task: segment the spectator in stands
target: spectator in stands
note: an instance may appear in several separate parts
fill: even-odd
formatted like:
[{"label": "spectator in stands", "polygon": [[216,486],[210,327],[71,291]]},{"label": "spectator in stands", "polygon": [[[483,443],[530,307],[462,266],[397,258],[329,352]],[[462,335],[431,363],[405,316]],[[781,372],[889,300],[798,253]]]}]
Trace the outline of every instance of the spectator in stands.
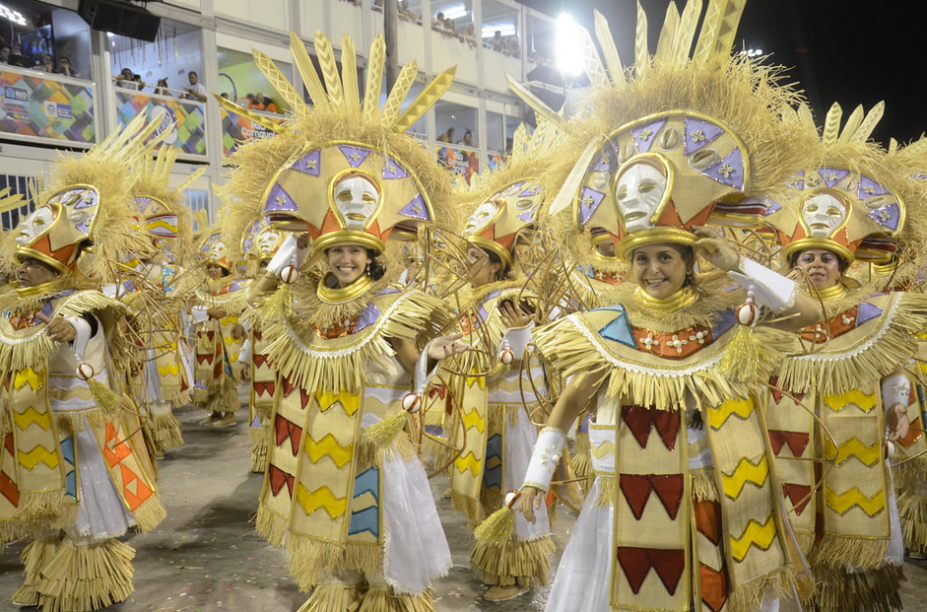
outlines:
[{"label": "spectator in stands", "polygon": [[162,78],[157,81],[157,85],[155,88],[154,93],[158,95],[165,96],[171,96],[171,95],[168,89],[168,85],[167,78]]},{"label": "spectator in stands", "polygon": [[11,46],[4,44],[0,46],[0,63],[5,64],[10,64]]},{"label": "spectator in stands", "polygon": [[48,73],[55,73],[57,72],[54,59],[52,55],[48,54],[44,54],[42,59],[42,63],[40,67],[38,67],[39,70]]},{"label": "spectator in stands", "polygon": [[444,23],[444,33],[450,35],[455,36],[457,35],[457,31],[455,22],[450,18],[445,18]]},{"label": "spectator in stands", "polygon": [[226,100],[230,100],[230,97],[228,93],[226,92],[222,92],[219,96]]},{"label": "spectator in stands", "polygon": [[468,44],[472,48],[476,46],[475,29],[475,25],[471,23],[466,29],[463,35],[464,39]]},{"label": "spectator in stands", "polygon": [[447,131],[441,134],[437,139],[438,142],[454,144],[454,140],[455,128],[451,127],[447,129]]},{"label": "spectator in stands", "polygon": [[505,43],[504,39],[502,35],[501,30],[496,30],[492,39],[490,39],[489,43],[492,49],[500,52],[504,49]]},{"label": "spectator in stands", "polygon": [[464,134],[463,138],[456,143],[471,147],[474,146],[472,139],[472,131],[469,129],[467,129]]},{"label": "spectator in stands", "polygon": [[250,108],[256,110],[265,110],[266,105],[266,101],[263,93],[255,93]]},{"label": "spectator in stands", "polygon": [[513,35],[508,38],[506,42],[505,54],[514,57],[520,57],[519,45],[517,36]]},{"label": "spectator in stands", "polygon": [[432,28],[436,30],[440,31],[444,29],[445,16],[443,12],[438,12],[435,18],[432,23]]},{"label": "spectator in stands", "polygon": [[247,108],[252,109],[254,108],[255,99],[255,95],[253,93],[249,93],[244,97],[247,101]]},{"label": "spectator in stands", "polygon": [[137,91],[141,91],[147,86],[146,83],[141,80],[141,75],[136,73],[137,74],[133,74],[132,81],[135,83]]},{"label": "spectator in stands", "polygon": [[399,5],[398,10],[400,19],[417,22],[419,17],[413,12],[409,9],[409,5],[408,0],[402,0]]},{"label": "spectator in stands", "polygon": [[194,99],[202,102],[206,102],[208,98],[207,91],[204,85],[199,82],[198,74],[194,71],[189,71],[188,76],[189,82],[191,86],[186,89],[186,93],[182,97],[186,99]]},{"label": "spectator in stands", "polygon": [[77,70],[73,67],[69,58],[65,56],[61,56],[58,61],[58,67],[57,72],[62,75],[74,78],[79,78],[79,74]]},{"label": "spectator in stands", "polygon": [[264,97],[264,111],[269,112],[277,113],[278,109],[270,96],[265,94]]},{"label": "spectator in stands", "polygon": [[[135,74],[128,68],[123,68],[118,76],[114,77],[115,84],[120,87],[133,90],[136,90],[140,89],[139,85],[140,81],[134,81]],[[143,82],[141,85],[144,86]]]}]

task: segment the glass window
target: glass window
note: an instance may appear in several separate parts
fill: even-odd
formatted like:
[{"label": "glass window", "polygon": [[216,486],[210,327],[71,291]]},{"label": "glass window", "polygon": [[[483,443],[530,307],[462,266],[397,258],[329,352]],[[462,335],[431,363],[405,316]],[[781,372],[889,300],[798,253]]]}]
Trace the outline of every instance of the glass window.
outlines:
[{"label": "glass window", "polygon": [[504,114],[491,111],[486,111],[486,146],[488,150],[495,152],[503,152],[505,150],[505,144],[506,134],[504,118]]},{"label": "glass window", "polygon": [[451,102],[438,101],[434,106],[436,121],[437,139],[439,143],[447,143],[474,148],[479,147],[479,140],[477,130],[477,109],[467,106]]},{"label": "glass window", "polygon": [[148,42],[109,33],[112,75],[117,87],[172,97],[192,97],[191,89],[201,93],[218,90],[217,84],[207,82],[203,74],[201,31],[198,27],[162,18],[155,41]]},{"label": "glass window", "polygon": [[91,29],[74,11],[57,8],[30,0],[3,0],[2,5],[6,10],[0,13],[0,63],[90,80],[92,75]]},{"label": "glass window", "polygon": [[529,14],[527,18],[527,33],[525,41],[525,46],[529,64],[529,70],[539,66],[555,67],[556,23],[553,21]]},{"label": "glass window", "polygon": [[[421,24],[422,0],[397,0],[397,7],[400,20]],[[382,12],[384,4],[384,0],[370,0],[373,11]]]},{"label": "glass window", "polygon": [[472,5],[471,0],[434,0],[431,4],[433,14],[431,23],[432,29],[450,37],[456,37],[462,42],[468,43],[471,47],[475,47],[476,43],[475,25],[473,20]]},{"label": "glass window", "polygon": [[509,56],[517,58],[521,56],[521,44],[519,28],[519,9],[491,0],[482,0],[482,36],[484,47]]},{"label": "glass window", "polygon": [[[287,113],[290,109],[289,105],[278,94],[254,62],[252,54],[222,48],[218,48],[219,77],[218,92],[222,95],[244,107],[266,112]],[[292,83],[292,69],[290,64],[276,61],[276,65]]]}]

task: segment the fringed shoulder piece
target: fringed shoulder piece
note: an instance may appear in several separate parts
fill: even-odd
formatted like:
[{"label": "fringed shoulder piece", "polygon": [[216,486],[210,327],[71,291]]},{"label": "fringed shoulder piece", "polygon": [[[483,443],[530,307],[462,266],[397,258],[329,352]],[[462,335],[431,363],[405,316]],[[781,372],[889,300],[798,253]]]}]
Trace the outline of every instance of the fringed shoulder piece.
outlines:
[{"label": "fringed shoulder piece", "polygon": [[[46,327],[44,323],[19,329],[15,329],[10,316],[0,317],[0,359],[4,363],[8,363],[11,371],[17,372],[43,364],[49,355],[56,347],[56,343],[44,332]],[[115,339],[115,319],[126,312],[126,306],[96,291],[78,291],[57,299],[51,316],[77,317],[92,312],[101,320],[108,341]]]},{"label": "fringed shoulder piece", "polygon": [[207,281],[207,285],[196,290],[196,298],[211,306],[220,306],[230,313],[242,312],[247,306],[247,287],[248,281],[243,279],[233,279],[229,278],[216,281]]},{"label": "fringed shoulder piece", "polygon": [[916,354],[918,342],[914,334],[924,331],[927,321],[927,295],[911,293],[889,293],[866,297],[853,309],[834,314],[849,328],[833,337],[821,348],[813,348],[806,354],[793,355],[781,362],[778,381],[788,389],[803,390],[814,384],[823,395],[838,394],[850,389],[874,389],[880,380]]},{"label": "fringed shoulder piece", "polygon": [[356,394],[365,384],[368,359],[383,360],[396,354],[388,339],[416,341],[421,334],[434,334],[442,320],[442,301],[417,291],[385,293],[374,297],[360,316],[350,332],[327,337],[327,330],[306,324],[302,317],[288,316],[262,319],[266,337],[275,339],[267,349],[267,354],[272,360],[280,375],[304,389],[346,391]]}]

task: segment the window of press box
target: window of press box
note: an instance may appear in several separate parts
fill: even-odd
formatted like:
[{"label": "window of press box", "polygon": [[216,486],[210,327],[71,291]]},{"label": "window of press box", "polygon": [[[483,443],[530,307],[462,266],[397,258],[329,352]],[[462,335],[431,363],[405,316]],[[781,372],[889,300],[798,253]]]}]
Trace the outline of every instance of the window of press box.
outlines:
[{"label": "window of press box", "polygon": [[73,78],[92,79],[91,28],[73,11],[59,8],[31,0],[0,0],[0,64],[4,64]]},{"label": "window of press box", "polygon": [[[291,106],[279,95],[254,62],[252,54],[224,48],[218,48],[219,80],[218,86],[215,90],[222,96],[246,108],[263,112],[283,114],[289,111]],[[289,63],[274,61],[277,67],[291,83],[293,78],[292,68]]]},{"label": "window of press box", "polygon": [[434,106],[438,146],[448,146],[444,143],[473,148],[479,147],[479,141],[477,127],[477,109],[460,104],[439,100]]},{"label": "window of press box", "polygon": [[521,58],[521,35],[519,23],[520,9],[494,0],[483,0],[481,5],[482,13],[482,25],[481,32],[484,47],[490,50],[510,57]]},{"label": "window of press box", "polygon": [[203,53],[201,28],[168,19],[162,18],[154,42],[148,42],[119,35],[107,34],[110,48],[112,78],[116,87],[160,96],[185,98],[195,101],[201,101],[193,92],[212,92],[218,90],[217,84],[208,82],[203,75]]}]

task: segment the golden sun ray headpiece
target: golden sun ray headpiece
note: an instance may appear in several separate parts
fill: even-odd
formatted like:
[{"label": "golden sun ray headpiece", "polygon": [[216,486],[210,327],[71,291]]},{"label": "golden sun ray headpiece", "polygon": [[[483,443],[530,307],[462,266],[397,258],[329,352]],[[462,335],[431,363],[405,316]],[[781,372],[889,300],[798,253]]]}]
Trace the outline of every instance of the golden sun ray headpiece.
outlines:
[{"label": "golden sun ray headpiece", "polygon": [[16,231],[14,259],[35,258],[63,273],[79,269],[86,276],[105,282],[111,277],[111,263],[124,260],[126,253],[137,250],[135,210],[130,193],[133,186],[133,176],[126,177],[126,169],[140,163],[149,150],[144,144],[158,126],[156,122],[145,127],[145,118],[140,116],[83,154],[62,154],[38,197],[36,210],[22,221]]},{"label": "golden sun ray headpiece", "polygon": [[539,211],[544,204],[546,193],[537,177],[550,160],[557,155],[564,136],[557,128],[556,124],[539,116],[537,129],[531,135],[523,123],[515,130],[512,157],[488,175],[477,176],[463,197],[473,203],[467,207],[470,211],[462,235],[469,243],[493,252],[509,268],[514,268],[518,239],[526,229],[533,228],[537,220]]},{"label": "golden sun ray headpiece", "polygon": [[[651,243],[695,244],[694,228],[705,224],[742,225],[755,223],[766,208],[748,196],[781,189],[802,149],[794,145],[801,133],[780,121],[779,114],[798,96],[793,89],[777,85],[777,70],[731,51],[745,0],[711,0],[697,37],[696,33],[703,2],[691,0],[680,15],[673,2],[667,10],[656,51],[652,55],[647,47],[647,15],[638,4],[634,66],[626,70],[620,59],[606,19],[596,12],[596,32],[602,56],[586,31],[580,42],[592,88],[582,111],[562,127],[570,135],[562,156],[568,161],[554,167],[543,179],[549,184],[561,187],[550,209],[550,215],[570,215],[568,222],[554,222],[564,230],[559,240],[570,245],[578,235],[590,233],[593,240],[576,240],[575,244],[615,243],[615,259],[627,260],[634,248]],[[603,255],[572,253],[578,261],[590,261]],[[522,94],[523,88],[510,80],[510,85],[530,104],[538,105]]]},{"label": "golden sun ray headpiece", "polygon": [[[414,61],[404,66],[382,109],[379,102],[385,58],[385,41],[379,35],[371,46],[364,99],[359,94],[353,41],[346,35],[342,38],[341,75],[338,70],[331,42],[318,31],[313,45],[322,71],[321,79],[301,41],[291,33],[291,53],[313,102],[309,106],[268,57],[254,50],[255,62],[294,111],[287,122],[276,127],[277,137],[243,146],[232,159],[239,165],[223,192],[223,199],[239,211],[230,210],[226,227],[229,235],[241,236],[259,215],[266,217],[270,226],[309,233],[316,251],[354,242],[381,254],[394,229],[405,238],[421,223],[450,224],[456,217],[445,175],[421,144],[405,132],[452,84],[455,67],[437,75],[403,111],[403,104],[418,72]],[[241,109],[222,99],[220,103],[236,113]]]},{"label": "golden sun ray headpiece", "polygon": [[824,248],[837,254],[848,263],[858,259],[882,263],[891,259],[906,224],[908,202],[923,197],[923,185],[904,171],[888,153],[868,139],[883,114],[884,104],[880,102],[867,115],[859,105],[847,119],[841,131],[842,110],[836,102],[829,108],[820,138],[810,109],[803,104],[786,120],[795,122],[812,136],[816,147],[810,151],[814,163],[803,167],[789,182],[783,197],[770,205],[766,222],[778,232],[784,260],[807,248]]}]

